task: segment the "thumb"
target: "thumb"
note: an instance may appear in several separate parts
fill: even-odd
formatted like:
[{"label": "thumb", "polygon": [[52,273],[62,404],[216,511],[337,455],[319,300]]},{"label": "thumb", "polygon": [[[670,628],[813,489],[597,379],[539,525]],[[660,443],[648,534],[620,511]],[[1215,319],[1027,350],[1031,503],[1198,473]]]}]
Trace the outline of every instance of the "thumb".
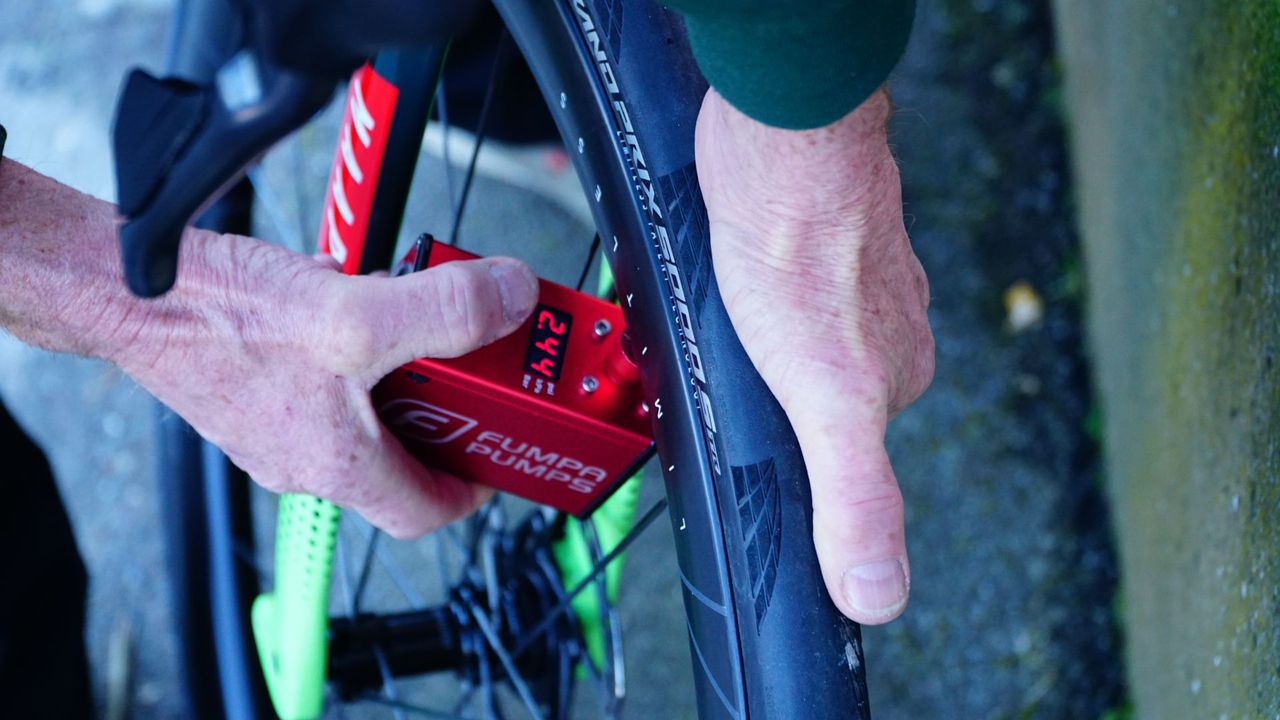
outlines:
[{"label": "thumb", "polygon": [[412,360],[422,357],[448,358],[460,356],[494,341],[516,330],[533,310],[538,296],[538,279],[525,264],[512,258],[497,257],[446,263],[415,273],[394,278],[353,277],[356,315],[369,335],[365,340],[371,356],[364,369],[376,379]]},{"label": "thumb", "polygon": [[882,393],[863,392],[808,394],[794,412],[788,407],[810,476],[814,510],[814,543],[830,597],[846,616],[865,624],[880,624],[896,618],[905,609],[909,590],[910,570],[905,547],[903,500],[884,445],[888,406]]}]

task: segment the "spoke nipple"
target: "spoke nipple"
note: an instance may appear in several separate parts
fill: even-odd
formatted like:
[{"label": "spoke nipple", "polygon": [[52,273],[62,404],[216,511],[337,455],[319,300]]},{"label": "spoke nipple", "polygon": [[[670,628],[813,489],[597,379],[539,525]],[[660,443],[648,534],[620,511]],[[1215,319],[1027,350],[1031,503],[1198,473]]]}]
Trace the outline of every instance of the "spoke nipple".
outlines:
[{"label": "spoke nipple", "polygon": [[607,336],[612,330],[612,324],[606,319],[601,318],[595,321],[593,328],[594,335],[597,339],[601,339]]},{"label": "spoke nipple", "polygon": [[585,393],[590,394],[596,392],[599,388],[599,380],[593,375],[587,375],[583,377],[582,384],[582,389]]}]

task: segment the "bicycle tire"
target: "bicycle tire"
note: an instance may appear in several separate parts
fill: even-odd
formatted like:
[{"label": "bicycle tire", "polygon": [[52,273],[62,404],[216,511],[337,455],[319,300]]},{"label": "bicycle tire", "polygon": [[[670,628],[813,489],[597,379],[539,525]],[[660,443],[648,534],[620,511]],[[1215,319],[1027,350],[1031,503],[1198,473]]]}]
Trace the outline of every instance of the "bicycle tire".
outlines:
[{"label": "bicycle tire", "polygon": [[[528,62],[553,114],[582,180],[596,200],[593,210],[637,347],[642,347],[641,372],[653,411],[683,589],[701,718],[869,718],[859,627],[842,617],[825,593],[812,541],[811,497],[798,446],[784,414],[741,349],[718,294],[711,264],[707,224],[693,161],[693,129],[706,85],[692,60],[680,19],[650,1],[564,0],[553,3],[499,0],[495,4]],[[208,551],[185,559],[208,567],[210,602],[192,602],[186,614],[188,625],[208,616],[220,669],[257,662],[253,652],[230,640],[246,637],[248,619],[213,612],[244,594],[232,559]],[[208,447],[174,436],[166,453],[186,492],[238,502],[236,486],[243,483],[227,462],[218,463]],[[200,679],[215,682],[227,717],[261,717],[261,696],[253,681],[218,673]],[[226,547],[244,510],[226,506],[207,511],[201,522],[207,547]]]}]

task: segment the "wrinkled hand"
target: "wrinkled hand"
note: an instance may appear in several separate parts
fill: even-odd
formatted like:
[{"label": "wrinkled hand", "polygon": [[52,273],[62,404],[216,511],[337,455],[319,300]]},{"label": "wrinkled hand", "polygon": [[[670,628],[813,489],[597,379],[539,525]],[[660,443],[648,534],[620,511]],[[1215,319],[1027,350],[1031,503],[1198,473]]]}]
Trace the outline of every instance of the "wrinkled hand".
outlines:
[{"label": "wrinkled hand", "polygon": [[493,491],[425,467],[412,458],[376,417],[368,392],[384,375],[416,357],[457,357],[515,330],[535,306],[536,278],[525,265],[507,257],[452,263],[398,278],[344,276],[327,263],[248,238],[189,231],[183,245],[182,267],[176,289],[122,324],[121,331],[131,339],[109,357],[270,491],[311,493],[355,510],[392,535],[403,538],[423,534],[476,509]]},{"label": "wrinkled hand", "polygon": [[828,590],[842,612],[861,623],[883,623],[901,614],[907,602],[910,574],[904,539],[903,501],[883,443],[887,422],[923,392],[932,378],[934,346],[926,315],[928,282],[904,232],[899,172],[887,145],[885,126],[891,108],[883,89],[849,115],[830,126],[812,131],[790,131],[766,127],[737,112],[713,90],[707,94],[698,120],[696,154],[699,177],[710,218],[711,243],[716,276],[732,322],[751,360],[787,413],[798,438],[811,480],[814,509],[814,541]]}]

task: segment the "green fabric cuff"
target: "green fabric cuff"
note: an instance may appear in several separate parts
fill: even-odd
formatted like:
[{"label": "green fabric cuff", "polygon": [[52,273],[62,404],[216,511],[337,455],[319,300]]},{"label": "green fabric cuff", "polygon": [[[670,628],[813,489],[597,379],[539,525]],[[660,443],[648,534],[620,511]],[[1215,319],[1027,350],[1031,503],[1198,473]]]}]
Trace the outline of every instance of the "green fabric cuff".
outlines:
[{"label": "green fabric cuff", "polygon": [[668,4],[685,15],[689,38],[699,66],[711,85],[737,109],[764,124],[787,129],[808,129],[826,126],[852,111],[884,83],[906,46],[915,12],[915,0],[813,0],[808,4],[795,4],[778,0],[668,0]]}]

